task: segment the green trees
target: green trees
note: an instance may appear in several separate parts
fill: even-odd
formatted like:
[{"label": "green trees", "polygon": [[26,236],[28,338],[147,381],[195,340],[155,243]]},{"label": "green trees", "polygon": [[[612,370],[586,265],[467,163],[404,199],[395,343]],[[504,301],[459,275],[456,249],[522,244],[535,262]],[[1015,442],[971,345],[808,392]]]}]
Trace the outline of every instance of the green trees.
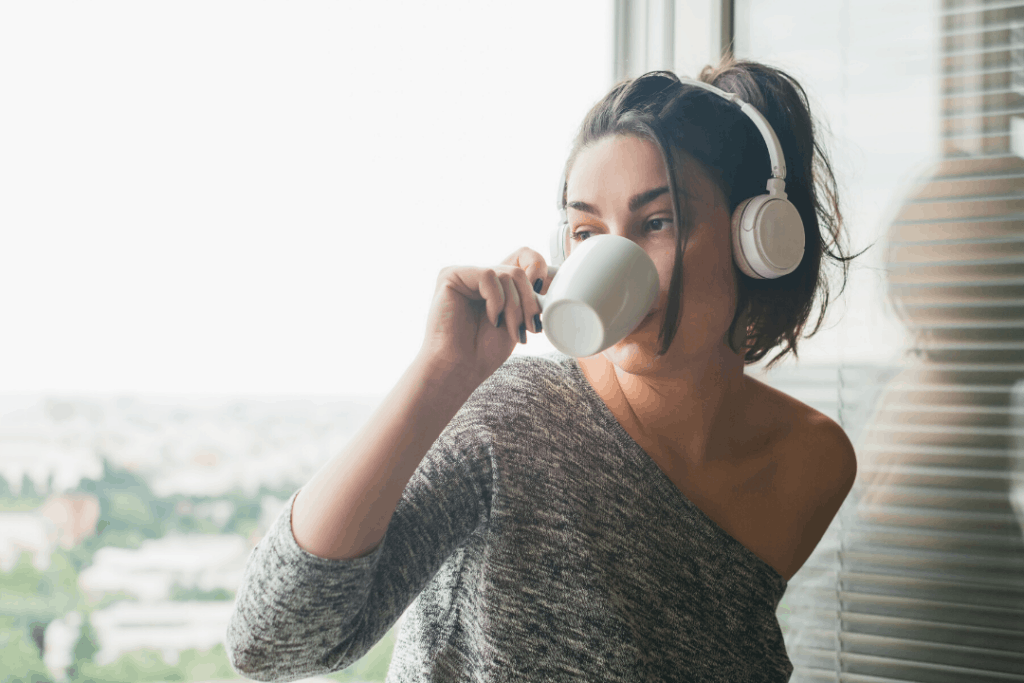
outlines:
[{"label": "green trees", "polygon": [[0,660],[3,664],[0,683],[51,681],[52,677],[46,669],[42,659],[42,654],[33,633],[42,634],[49,623],[73,610],[81,608],[83,600],[77,585],[78,573],[73,567],[66,553],[59,549],[51,555],[49,567],[43,571],[33,566],[31,553],[23,552],[11,570],[0,575]]},{"label": "green trees", "polygon": [[24,621],[12,616],[0,616],[0,666],[0,683],[48,683],[53,679],[44,664],[39,649],[26,628]]},{"label": "green trees", "polygon": [[[236,489],[213,499],[182,495],[156,497],[145,478],[103,459],[103,472],[97,479],[83,479],[74,491],[95,495],[101,508],[95,532],[69,550],[56,547],[45,570],[35,569],[30,552],[23,552],[10,572],[0,572],[0,683],[51,683],[56,679],[45,666],[40,647],[47,625],[75,610],[82,615],[81,631],[72,647],[67,683],[145,683],[149,681],[201,681],[221,679],[243,680],[233,670],[222,644],[207,651],[185,650],[174,664],[166,662],[160,652],[146,650],[127,653],[110,663],[100,664],[95,661],[101,645],[90,614],[113,603],[134,597],[126,593],[105,593],[99,597],[82,595],[78,587],[79,572],[92,565],[95,552],[103,547],[139,548],[144,540],[160,538],[171,532],[237,534],[248,539],[258,528],[264,495],[284,500],[295,491],[284,482],[278,488],[262,487],[254,497]],[[339,681],[383,681],[391,658],[397,629],[392,629],[372,650],[346,670],[330,676]],[[26,476],[18,493],[0,476],[0,511],[30,512],[40,506],[53,489],[37,487]],[[224,589],[204,591],[195,587],[173,586],[170,600],[233,600],[234,595]],[[220,500],[230,503],[231,514],[214,519],[203,513]]]}]

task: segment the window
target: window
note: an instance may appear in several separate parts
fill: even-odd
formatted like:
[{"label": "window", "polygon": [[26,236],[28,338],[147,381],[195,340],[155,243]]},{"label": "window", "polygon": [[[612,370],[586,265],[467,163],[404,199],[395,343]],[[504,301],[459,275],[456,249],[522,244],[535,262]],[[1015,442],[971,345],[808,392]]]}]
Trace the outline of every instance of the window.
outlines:
[{"label": "window", "polygon": [[[0,617],[5,625],[4,670],[20,680],[59,678],[70,667],[97,679],[124,680],[141,657],[150,675],[172,680],[234,678],[219,642],[223,637],[239,570],[286,498],[345,444],[419,351],[438,270],[454,263],[494,264],[522,245],[547,255],[557,182],[577,125],[612,83],[612,0],[423,3],[409,0],[385,3],[324,2],[7,5],[0,8],[0,221],[4,237],[0,260],[0,521]],[[383,680],[394,634],[338,679]],[[530,353],[547,341],[531,333]]]},{"label": "window", "polygon": [[770,63],[791,71],[812,92],[833,129],[855,251],[881,236],[887,251],[864,255],[878,268],[851,274],[849,309],[833,343],[838,353],[837,413],[858,449],[858,483],[815,553],[792,581],[779,609],[796,681],[862,680],[953,681],[1009,680],[1024,674],[1024,594],[1020,579],[1024,566],[1019,447],[1022,359],[1020,302],[1022,161],[1015,143],[1022,106],[1019,89],[1019,24],[1024,17],[1024,2],[805,2],[801,0],[736,0],[736,55]]}]

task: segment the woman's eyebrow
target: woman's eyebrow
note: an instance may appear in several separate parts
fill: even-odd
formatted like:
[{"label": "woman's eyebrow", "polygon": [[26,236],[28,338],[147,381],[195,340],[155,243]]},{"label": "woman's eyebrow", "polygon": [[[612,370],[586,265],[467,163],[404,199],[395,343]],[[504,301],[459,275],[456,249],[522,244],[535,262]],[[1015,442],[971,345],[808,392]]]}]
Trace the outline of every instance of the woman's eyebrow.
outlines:
[{"label": "woman's eyebrow", "polygon": [[[633,196],[629,201],[628,208],[631,213],[636,211],[653,200],[669,191],[668,186],[663,186]],[[586,212],[601,218],[599,211],[593,206],[587,203],[580,201],[567,202],[567,207]]]}]

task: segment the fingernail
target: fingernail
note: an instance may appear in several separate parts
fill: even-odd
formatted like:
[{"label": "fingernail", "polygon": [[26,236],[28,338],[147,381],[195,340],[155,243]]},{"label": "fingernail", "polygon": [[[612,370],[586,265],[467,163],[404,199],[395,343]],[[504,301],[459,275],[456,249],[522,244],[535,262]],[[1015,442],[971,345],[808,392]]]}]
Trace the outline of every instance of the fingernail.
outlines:
[{"label": "fingernail", "polygon": [[534,284],[533,287],[535,293],[540,293],[543,284],[543,280],[541,279],[537,279]]},{"label": "fingernail", "polygon": [[501,312],[498,317],[496,325],[496,327],[501,327],[503,320],[504,314],[505,313]]},{"label": "fingernail", "polygon": [[520,343],[526,344],[526,331],[525,322],[519,326],[519,333]]},{"label": "fingernail", "polygon": [[535,328],[537,333],[542,332],[542,327],[541,323],[540,314],[535,314],[534,318]]}]

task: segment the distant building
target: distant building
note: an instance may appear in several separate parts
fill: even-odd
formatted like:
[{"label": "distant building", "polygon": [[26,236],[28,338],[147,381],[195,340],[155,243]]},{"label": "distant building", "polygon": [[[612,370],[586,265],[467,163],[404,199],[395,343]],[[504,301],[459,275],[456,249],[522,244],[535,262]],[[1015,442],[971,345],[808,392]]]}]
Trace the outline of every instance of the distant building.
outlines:
[{"label": "distant building", "polygon": [[51,521],[34,511],[32,512],[0,512],[0,570],[7,572],[13,570],[24,551],[31,554],[33,567],[43,572],[49,568],[52,553],[57,546],[57,530]]},{"label": "distant building", "polygon": [[157,497],[180,495],[216,498],[234,490],[255,498],[262,487],[297,487],[310,478],[331,456],[346,447],[381,398],[375,397],[288,399],[262,399],[182,397],[159,399],[81,397],[60,399],[41,397],[4,401],[0,396],[0,474],[18,497],[26,475],[38,491],[61,492],[77,489],[83,479],[99,479],[103,474],[103,460],[142,476]]},{"label": "distant building", "polygon": [[158,651],[167,663],[173,665],[178,662],[181,652],[190,649],[205,651],[224,643],[228,622],[234,606],[233,601],[182,601],[136,602],[123,601],[92,613],[89,619],[96,632],[100,648],[94,659],[100,666],[112,663],[126,653],[145,649]]},{"label": "distant building", "polygon": [[64,682],[67,678],[67,668],[74,663],[73,649],[81,634],[82,616],[79,612],[73,611],[47,625],[44,635],[44,649],[43,658],[44,664],[57,681]]},{"label": "distant building", "polygon": [[[99,641],[100,650],[96,655],[96,662],[101,665],[115,662],[119,657],[136,650],[154,650],[159,652],[166,663],[173,665],[179,661],[181,652],[193,648],[201,652],[207,651],[224,642],[233,603],[228,601],[212,602],[192,601],[145,603],[122,602],[92,613],[90,619]],[[54,680],[63,683],[67,680],[67,668],[74,663],[73,649],[81,634],[82,616],[77,612],[72,612],[50,623],[45,634],[46,649],[43,659]],[[313,677],[299,680],[294,683],[333,683],[332,679],[324,677]]]},{"label": "distant building", "polygon": [[103,593],[123,591],[134,595],[143,601],[167,600],[174,585],[206,591],[222,588],[234,593],[239,585],[251,547],[247,539],[237,535],[171,533],[162,538],[145,540],[138,550],[109,547],[100,548],[94,555],[93,564],[82,571],[79,577],[79,587],[91,599],[98,599]]},{"label": "distant building", "polygon": [[70,550],[87,537],[95,534],[100,512],[99,500],[95,495],[82,493],[70,493],[66,494],[51,495],[38,509],[38,513],[53,523],[57,533],[57,543],[66,550]]},{"label": "distant building", "polygon": [[0,570],[10,571],[17,563],[22,552],[31,553],[33,566],[40,571],[49,569],[52,552],[59,546],[68,551],[87,537],[95,533],[100,508],[98,499],[90,494],[58,494],[50,496],[38,509],[25,512],[0,512]]},{"label": "distant building", "polygon": [[73,427],[64,426],[47,419],[40,404],[39,408],[12,415],[0,416],[0,474],[6,481],[15,495],[21,495],[22,482],[26,475],[38,491],[44,491],[51,480],[54,492],[70,491],[78,486],[83,478],[99,478],[102,474],[102,462],[96,453],[91,434],[85,425],[78,423]]}]

